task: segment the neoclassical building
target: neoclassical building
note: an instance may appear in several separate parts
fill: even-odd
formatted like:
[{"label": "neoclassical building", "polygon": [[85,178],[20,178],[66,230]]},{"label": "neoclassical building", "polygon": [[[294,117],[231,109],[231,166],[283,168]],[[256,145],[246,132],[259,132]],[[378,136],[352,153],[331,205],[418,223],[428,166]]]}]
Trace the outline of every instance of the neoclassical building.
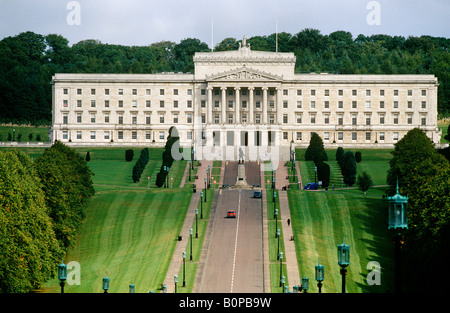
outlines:
[{"label": "neoclassical building", "polygon": [[213,154],[215,158],[236,159],[238,148],[242,148],[250,158],[262,158],[272,151],[289,151],[289,147],[307,147],[312,132],[319,133],[327,147],[391,147],[411,129],[417,127],[422,128],[433,142],[439,143],[441,134],[437,127],[437,78],[433,75],[346,75],[322,73],[294,73],[296,58],[293,53],[281,53],[253,51],[244,38],[242,45],[236,51],[196,53],[194,57],[195,73],[123,74],[56,74],[53,78],[53,140],[60,140],[70,145],[87,146],[164,146],[170,126],[176,126],[182,146],[194,146],[199,158]]}]

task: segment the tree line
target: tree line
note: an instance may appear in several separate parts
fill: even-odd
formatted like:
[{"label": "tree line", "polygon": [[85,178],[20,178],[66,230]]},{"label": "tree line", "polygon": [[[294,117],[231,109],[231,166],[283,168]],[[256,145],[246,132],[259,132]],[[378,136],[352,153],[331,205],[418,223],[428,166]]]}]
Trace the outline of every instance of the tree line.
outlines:
[{"label": "tree line", "polygon": [[88,201],[94,194],[92,179],[93,174],[80,154],[60,142],[56,142],[52,147],[46,149],[44,153],[33,161],[28,155],[19,151],[0,151],[0,293],[31,292],[37,289],[47,280],[54,277],[57,267],[67,250],[75,244],[76,236],[85,217],[84,209]]},{"label": "tree line", "polygon": [[[195,38],[187,38],[179,42],[163,41],[144,46],[128,46],[105,44],[97,40],[84,40],[70,46],[68,39],[56,34],[43,35],[25,31],[16,36],[7,37],[0,41],[0,123],[47,125],[51,124],[51,77],[56,73],[148,73],[171,72],[194,72],[193,55],[197,52],[206,52],[210,50],[207,44]],[[379,35],[366,36],[361,34],[354,38],[350,32],[337,31],[325,36],[315,29],[305,29],[295,34],[283,32],[278,34],[278,51],[283,52],[293,52],[297,58],[295,72],[324,72],[346,74],[435,74],[439,79],[438,96],[438,111],[441,116],[450,115],[450,39],[430,36],[410,37]],[[253,50],[275,51],[275,33],[268,36],[254,36],[247,40]],[[215,51],[236,50],[241,41],[234,38],[226,38],[214,47]]]}]

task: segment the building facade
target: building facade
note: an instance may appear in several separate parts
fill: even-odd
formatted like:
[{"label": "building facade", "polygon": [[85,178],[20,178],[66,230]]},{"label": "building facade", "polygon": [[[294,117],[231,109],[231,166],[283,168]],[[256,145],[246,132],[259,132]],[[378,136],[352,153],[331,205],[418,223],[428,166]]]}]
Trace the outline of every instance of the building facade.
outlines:
[{"label": "building facade", "polygon": [[262,155],[280,148],[307,147],[313,131],[320,135],[326,147],[391,147],[411,129],[417,127],[422,128],[433,142],[439,143],[441,134],[437,127],[437,78],[433,75],[347,75],[320,73],[298,74],[294,72],[296,59],[293,53],[281,53],[252,51],[245,39],[237,51],[196,53],[194,57],[195,73],[125,74],[56,74],[53,78],[53,120],[52,139],[62,141],[70,145],[95,146],[138,146],[165,145],[170,126],[177,126],[181,146],[194,146],[197,153],[214,154],[214,158],[237,159],[238,148],[242,148],[250,158],[260,159]]}]

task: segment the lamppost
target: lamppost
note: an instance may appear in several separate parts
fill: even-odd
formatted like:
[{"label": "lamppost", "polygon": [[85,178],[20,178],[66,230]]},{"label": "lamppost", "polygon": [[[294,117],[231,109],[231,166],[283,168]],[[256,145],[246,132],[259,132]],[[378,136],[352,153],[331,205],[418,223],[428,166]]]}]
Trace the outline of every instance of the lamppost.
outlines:
[{"label": "lamppost", "polygon": [[285,283],[285,276],[281,276],[280,281],[280,287],[282,287],[283,294],[284,293],[285,293],[284,289]]},{"label": "lamppost", "polygon": [[294,154],[293,165],[293,180],[295,183],[296,179],[296,173],[295,160],[295,156]]},{"label": "lamppost", "polygon": [[198,210],[196,207],[195,211],[196,223],[196,233],[195,238],[198,238]]},{"label": "lamppost", "polygon": [[130,284],[129,287],[129,293],[135,293],[135,285],[134,284]]},{"label": "lamppost", "polygon": [[108,293],[108,291],[110,288],[110,279],[108,277],[104,277],[102,283],[102,288],[104,291],[104,293]]},{"label": "lamppost", "polygon": [[185,276],[185,266],[186,252],[184,252],[182,253],[183,263],[183,287],[186,287]]},{"label": "lamppost", "polygon": [[282,266],[283,256],[283,252],[279,252],[280,268],[280,287],[282,286],[281,282],[282,274]]},{"label": "lamppost", "polygon": [[211,183],[211,169],[210,165],[208,165],[207,172],[207,177],[208,179],[207,186],[209,190]]},{"label": "lamppost", "polygon": [[206,184],[207,180],[208,179],[204,178],[205,190],[205,194],[204,201],[207,202],[207,197],[206,193],[207,187],[207,182]]},{"label": "lamppost", "polygon": [[401,248],[404,243],[404,239],[403,230],[408,229],[407,211],[408,203],[408,197],[400,195],[399,190],[398,183],[397,179],[396,194],[391,197],[387,197],[388,203],[388,229],[393,231],[393,243],[395,247],[395,289],[396,293],[402,293],[401,278]]},{"label": "lamppost", "polygon": [[[276,222],[276,226],[275,229],[277,229],[277,223],[278,217],[277,219],[278,213],[278,209],[275,209],[274,214],[274,218]],[[277,237],[277,232],[276,230],[275,237],[276,239]]]},{"label": "lamppost", "polygon": [[189,169],[189,181],[191,181],[191,162],[189,159],[188,163],[189,161],[188,165]]},{"label": "lamppost", "polygon": [[321,293],[322,283],[322,282],[324,279],[324,266],[320,264],[320,261],[319,264],[315,266],[315,278],[318,283],[317,285],[318,287],[319,293]]},{"label": "lamppost", "polygon": [[317,166],[315,166],[315,182],[317,185]]},{"label": "lamppost", "polygon": [[191,227],[190,232],[190,259],[192,262],[193,258],[192,251],[193,250],[192,247],[193,242],[192,238],[193,234],[193,230]]},{"label": "lamppost", "polygon": [[170,168],[169,166],[166,166],[166,176],[167,184],[167,188],[170,188],[169,181],[169,174],[168,176]]},{"label": "lamppost", "polygon": [[193,166],[194,156],[194,149],[192,146],[191,153],[191,162],[190,166],[191,164],[191,169],[194,170],[194,164]]},{"label": "lamppost", "polygon": [[277,229],[276,233],[277,235],[278,240],[277,249],[277,260],[279,260],[279,255],[280,239],[280,229]]},{"label": "lamppost", "polygon": [[63,260],[62,263],[58,265],[58,278],[60,282],[61,292],[62,293],[64,293],[65,280],[67,279],[67,265],[63,263]]},{"label": "lamppost", "polygon": [[302,280],[302,288],[304,293],[307,293],[307,291],[309,288],[309,278],[305,277],[303,277]]},{"label": "lamppost", "polygon": [[178,277],[177,275],[174,275],[174,287],[175,285],[174,289],[174,293],[177,293],[177,289]]},{"label": "lamppost", "polygon": [[346,268],[350,263],[349,258],[350,260],[350,245],[346,245],[344,241],[343,240],[343,244],[338,245],[338,263],[341,268],[340,273],[342,276],[342,293],[345,293],[345,277],[347,273],[347,269]]},{"label": "lamppost", "polygon": [[203,201],[203,190],[200,195],[201,197],[200,201],[201,209],[201,214],[200,218],[203,219],[203,203],[202,205]]}]

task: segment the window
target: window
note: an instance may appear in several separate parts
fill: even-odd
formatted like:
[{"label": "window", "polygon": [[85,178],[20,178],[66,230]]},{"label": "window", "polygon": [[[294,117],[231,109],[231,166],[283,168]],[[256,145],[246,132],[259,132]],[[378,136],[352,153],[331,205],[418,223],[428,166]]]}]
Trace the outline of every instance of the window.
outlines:
[{"label": "window", "polygon": [[385,94],[385,90],[380,90],[380,96],[384,96]]},{"label": "window", "polygon": [[77,107],[82,107],[82,100],[77,100]]},{"label": "window", "polygon": [[421,101],[421,106],[423,109],[426,108],[426,101]]},{"label": "window", "polygon": [[324,96],[329,96],[329,90],[327,89],[325,90],[324,91]]},{"label": "window", "polygon": [[77,131],[76,134],[76,138],[78,139],[82,139],[82,132],[81,131]]},{"label": "window", "polygon": [[91,100],[91,107],[96,107],[96,101],[95,100]]},{"label": "window", "polygon": [[383,132],[381,132],[380,131],[379,136],[380,141],[384,141],[385,139],[385,133]]},{"label": "window", "polygon": [[64,131],[62,132],[63,136],[63,139],[68,139],[68,131]]},{"label": "window", "polygon": [[206,101],[205,100],[201,100],[201,108],[206,108]]},{"label": "window", "polygon": [[330,137],[330,136],[329,132],[324,132],[324,139],[325,141],[329,141]]},{"label": "window", "polygon": [[160,108],[164,108],[165,102],[164,104],[164,100],[161,100],[160,103]]},{"label": "window", "polygon": [[147,96],[151,95],[151,89],[146,89],[146,95],[149,95]]},{"label": "window", "polygon": [[206,89],[201,89],[201,95],[204,96],[206,95]]},{"label": "window", "polygon": [[366,121],[366,125],[371,125],[371,116],[370,115],[366,115],[365,119]]},{"label": "window", "polygon": [[314,90],[315,89],[311,90],[311,96],[315,96],[316,95],[316,91]]},{"label": "window", "polygon": [[214,122],[215,124],[219,124],[219,114],[215,114],[214,117]]},{"label": "window", "polygon": [[159,133],[159,138],[160,140],[164,140],[165,136],[163,131],[162,131],[160,132]]},{"label": "window", "polygon": [[257,100],[255,103],[255,107],[256,109],[260,109],[261,107],[261,101]]},{"label": "window", "polygon": [[192,89],[187,89],[187,95],[192,95]]},{"label": "window", "polygon": [[352,132],[352,140],[355,141],[357,140],[357,132]]},{"label": "window", "polygon": [[357,125],[357,115],[356,114],[352,114],[352,125]]},{"label": "window", "polygon": [[91,131],[90,134],[90,138],[91,140],[95,140],[96,138],[96,132],[95,131]]},{"label": "window", "polygon": [[286,140],[288,139],[288,132],[283,132],[283,139]]},{"label": "window", "polygon": [[302,108],[302,101],[297,101],[297,108]]},{"label": "window", "polygon": [[371,109],[371,101],[366,101],[365,104],[365,108],[367,109]]},{"label": "window", "polygon": [[161,113],[160,117],[159,121],[160,119],[160,124],[164,124],[164,115],[162,114]]},{"label": "window", "polygon": [[398,90],[394,90],[394,96],[398,96],[398,92],[399,94]]},{"label": "window", "polygon": [[174,113],[176,114],[173,114],[173,123],[176,124],[178,123],[178,113]]},{"label": "window", "polygon": [[187,116],[187,123],[189,124],[193,122],[192,115],[192,113],[188,113]]},{"label": "window", "polygon": [[371,96],[371,90],[366,90],[366,96]]},{"label": "window", "polygon": [[135,140],[137,139],[137,132],[136,131],[132,131],[132,139]]},{"label": "window", "polygon": [[311,109],[315,109],[316,107],[316,102],[315,101],[311,101],[310,106]]},{"label": "window", "polygon": [[132,100],[132,106],[133,108],[137,108],[137,100]]},{"label": "window", "polygon": [[393,117],[393,122],[394,124],[398,124],[398,119],[399,115],[398,114],[394,114]]},{"label": "window", "polygon": [[256,124],[260,124],[261,122],[261,115],[259,114],[255,114],[255,122]]},{"label": "window", "polygon": [[352,90],[352,96],[357,96],[357,90]]},{"label": "window", "polygon": [[118,134],[118,138],[119,140],[123,140],[123,131],[119,131]]},{"label": "window", "polygon": [[269,124],[274,124],[275,123],[275,119],[274,114],[270,114],[269,117]]},{"label": "window", "polygon": [[296,139],[298,140],[302,140],[302,132],[296,132]]},{"label": "window", "polygon": [[274,108],[274,101],[269,101],[269,106],[270,108]]},{"label": "window", "polygon": [[82,123],[82,113],[77,113],[77,123]]},{"label": "window", "polygon": [[380,101],[380,109],[384,109],[385,107],[385,102],[384,101]]},{"label": "window", "polygon": [[407,106],[410,110],[412,107],[412,101],[408,101],[407,104]]},{"label": "window", "polygon": [[91,115],[91,123],[95,123],[96,121],[96,114],[95,113],[91,113],[90,117]]},{"label": "window", "polygon": [[192,108],[192,102],[193,101],[189,100],[187,102],[187,108]]},{"label": "window", "polygon": [[110,105],[110,104],[109,100],[105,100],[105,107],[109,107]]},{"label": "window", "polygon": [[110,138],[110,132],[108,131],[104,131],[104,138],[105,140],[109,140]]},{"label": "window", "polygon": [[137,115],[136,114],[132,114],[132,124],[135,125],[137,124]]},{"label": "window", "polygon": [[68,107],[68,100],[63,100],[63,107]]},{"label": "window", "polygon": [[164,89],[160,89],[160,95],[164,95],[165,93]]},{"label": "window", "polygon": [[109,113],[105,113],[104,116],[104,121],[105,123],[109,123],[110,119]]},{"label": "window", "polygon": [[151,107],[151,100],[146,100],[146,106],[147,108]]},{"label": "window", "polygon": [[343,90],[338,90],[338,96],[343,96]]},{"label": "window", "polygon": [[146,138],[145,136],[146,140],[151,140],[151,132],[150,131],[146,131],[146,136],[145,134]]},{"label": "window", "polygon": [[422,96],[426,96],[426,90],[421,90],[421,94]]},{"label": "window", "polygon": [[408,114],[407,117],[407,122],[408,124],[412,124],[412,114]]},{"label": "window", "polygon": [[123,114],[119,114],[118,117],[118,124],[123,124]]},{"label": "window", "polygon": [[63,124],[66,124],[67,126],[68,122],[68,116],[69,115],[65,114],[63,116]]},{"label": "window", "polygon": [[121,107],[119,108],[123,107],[123,100],[119,100],[118,103],[118,107]]},{"label": "window", "polygon": [[215,108],[219,108],[219,101],[217,100],[215,100],[214,105]]},{"label": "window", "polygon": [[132,95],[137,95],[137,89],[132,89]]},{"label": "window", "polygon": [[118,89],[118,95],[123,95],[123,89]]},{"label": "window", "polygon": [[325,101],[324,104],[324,108],[327,109],[329,108],[329,101]]},{"label": "window", "polygon": [[380,116],[380,124],[384,124],[385,122],[385,116],[386,115],[382,114]]},{"label": "window", "polygon": [[398,108],[398,101],[394,101],[393,104],[393,108]]},{"label": "window", "polygon": [[343,116],[344,115],[340,114],[338,116],[338,125],[343,125]]},{"label": "window", "polygon": [[77,89],[77,95],[82,95],[82,89]]},{"label": "window", "polygon": [[178,108],[178,101],[176,100],[172,103],[174,104],[174,108]]},{"label": "window", "polygon": [[316,116],[317,115],[313,114],[311,116],[311,124],[315,124],[316,122]]},{"label": "window", "polygon": [[247,114],[245,113],[243,113],[241,117],[241,122],[243,123],[247,123]]},{"label": "window", "polygon": [[421,125],[424,126],[426,125],[426,115],[422,115],[421,118]]},{"label": "window", "polygon": [[329,114],[325,114],[324,117],[324,122],[325,124],[329,124]]},{"label": "window", "polygon": [[371,139],[371,133],[369,132],[367,132],[365,133],[366,137],[366,141],[370,141]]},{"label": "window", "polygon": [[296,116],[296,120],[298,124],[301,124],[302,122],[302,114],[297,114]]},{"label": "window", "polygon": [[146,124],[149,125],[151,124],[151,115],[150,114],[146,114]]},{"label": "window", "polygon": [[178,95],[178,89],[174,89],[173,92],[174,95]]},{"label": "window", "polygon": [[96,93],[96,89],[91,89],[91,95],[95,95]]},{"label": "window", "polygon": [[228,114],[228,124],[232,124],[233,122],[233,114],[229,113],[231,114]]},{"label": "window", "polygon": [[288,115],[287,114],[283,114],[283,123],[286,124],[288,123]]},{"label": "window", "polygon": [[284,100],[286,101],[283,101],[283,108],[286,109],[288,108],[288,101]]},{"label": "window", "polygon": [[188,131],[187,134],[187,138],[188,140],[192,140],[192,131]]},{"label": "window", "polygon": [[233,108],[233,101],[231,100],[229,101],[228,102],[228,108]]},{"label": "window", "polygon": [[283,95],[287,96],[288,94],[288,89],[284,89],[283,91]]},{"label": "window", "polygon": [[338,132],[338,140],[342,141],[343,139],[343,132]]},{"label": "window", "polygon": [[407,93],[408,96],[412,96],[413,94],[413,90],[408,90]]},{"label": "window", "polygon": [[393,139],[394,141],[398,141],[399,137],[399,133],[398,132],[394,132],[393,135]]},{"label": "window", "polygon": [[302,96],[302,91],[303,90],[299,89],[297,91],[297,96]]}]

